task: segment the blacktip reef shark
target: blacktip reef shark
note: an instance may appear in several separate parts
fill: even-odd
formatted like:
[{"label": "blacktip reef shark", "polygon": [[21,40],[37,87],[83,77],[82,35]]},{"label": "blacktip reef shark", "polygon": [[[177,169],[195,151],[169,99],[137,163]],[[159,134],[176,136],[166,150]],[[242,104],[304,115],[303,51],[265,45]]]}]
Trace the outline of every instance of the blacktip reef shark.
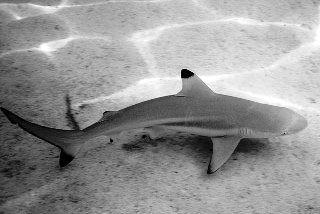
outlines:
[{"label": "blacktip reef shark", "polygon": [[232,154],[241,139],[246,138],[268,138],[278,136],[287,135],[299,132],[307,127],[307,120],[302,116],[287,108],[259,103],[244,99],[220,94],[214,92],[196,75],[192,72],[186,69],[181,69],[182,89],[178,94],[156,98],[133,105],[118,111],[105,112],[99,121],[82,130],[65,130],[55,129],[35,124],[27,121],[5,109],[1,108],[2,111],[13,124],[18,124],[21,128],[35,136],[48,142],[60,148],[60,158],[59,163],[61,167],[68,165],[74,158],[84,143],[89,140],[102,135],[111,137],[124,131],[132,129],[145,128],[149,131],[149,137],[152,139],[156,138],[159,134],[168,129],[173,131],[190,133],[198,135],[210,137],[213,145],[213,151],[207,171],[208,174],[214,173],[225,163]]}]

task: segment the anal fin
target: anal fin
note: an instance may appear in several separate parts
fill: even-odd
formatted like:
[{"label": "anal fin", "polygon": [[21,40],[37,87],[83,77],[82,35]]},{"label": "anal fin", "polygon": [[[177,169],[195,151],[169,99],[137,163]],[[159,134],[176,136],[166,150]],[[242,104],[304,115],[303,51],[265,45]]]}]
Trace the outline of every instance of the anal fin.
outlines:
[{"label": "anal fin", "polygon": [[207,174],[211,174],[218,170],[229,158],[232,154],[239,143],[241,139],[241,138],[233,136],[232,137],[230,136],[231,137],[211,138],[213,145],[213,151],[208,168],[207,173]]}]

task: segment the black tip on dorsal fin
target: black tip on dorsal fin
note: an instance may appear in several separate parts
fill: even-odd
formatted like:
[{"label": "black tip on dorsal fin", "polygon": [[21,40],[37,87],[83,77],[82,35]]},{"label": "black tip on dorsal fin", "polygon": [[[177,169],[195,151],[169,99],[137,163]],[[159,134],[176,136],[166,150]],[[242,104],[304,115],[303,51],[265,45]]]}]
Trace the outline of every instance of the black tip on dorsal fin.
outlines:
[{"label": "black tip on dorsal fin", "polygon": [[181,78],[188,78],[194,76],[194,73],[187,69],[182,69],[181,72]]}]

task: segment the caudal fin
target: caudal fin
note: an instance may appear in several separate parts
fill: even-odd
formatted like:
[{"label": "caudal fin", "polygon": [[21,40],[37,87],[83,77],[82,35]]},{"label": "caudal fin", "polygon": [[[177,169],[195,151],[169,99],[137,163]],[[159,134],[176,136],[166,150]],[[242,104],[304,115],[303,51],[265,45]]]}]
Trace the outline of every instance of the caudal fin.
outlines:
[{"label": "caudal fin", "polygon": [[60,155],[59,166],[63,167],[69,164],[74,158],[80,149],[82,145],[86,139],[84,132],[79,130],[63,130],[50,128],[29,122],[7,110],[3,108],[0,108],[3,113],[4,113],[11,123],[20,125],[19,126],[23,129],[33,135],[47,142],[60,148],[61,150]]}]

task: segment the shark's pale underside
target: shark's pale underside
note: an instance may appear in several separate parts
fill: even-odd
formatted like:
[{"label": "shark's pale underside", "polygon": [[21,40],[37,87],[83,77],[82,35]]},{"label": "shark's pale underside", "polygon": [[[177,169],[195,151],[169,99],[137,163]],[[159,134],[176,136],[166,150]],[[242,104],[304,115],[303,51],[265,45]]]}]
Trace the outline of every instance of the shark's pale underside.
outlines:
[{"label": "shark's pale underside", "polygon": [[60,166],[64,167],[72,161],[84,143],[93,138],[104,135],[107,136],[113,136],[123,131],[132,129],[143,128],[149,128],[151,138],[156,136],[158,132],[166,129],[211,137],[213,145],[213,153],[206,173],[211,174],[221,167],[229,158],[242,138],[267,138],[277,136],[292,134],[302,130],[307,127],[307,122],[305,118],[289,109],[255,102],[230,96],[215,93],[196,75],[192,72],[186,69],[182,69],[181,73],[182,83],[182,90],[177,94],[153,99],[133,105],[118,111],[112,112],[105,112],[102,118],[97,122],[82,130],[66,130],[54,129],[38,125],[25,120],[5,109],[1,108],[3,112],[12,123],[17,124],[26,131],[60,148]]}]

